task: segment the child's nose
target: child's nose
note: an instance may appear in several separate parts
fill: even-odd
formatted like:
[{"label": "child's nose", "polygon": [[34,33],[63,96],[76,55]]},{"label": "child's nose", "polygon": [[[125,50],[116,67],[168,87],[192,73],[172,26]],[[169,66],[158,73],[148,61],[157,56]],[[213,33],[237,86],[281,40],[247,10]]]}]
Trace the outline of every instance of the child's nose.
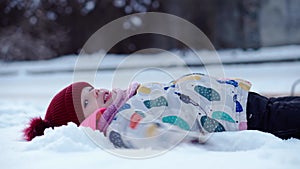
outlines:
[{"label": "child's nose", "polygon": [[97,98],[99,94],[99,89],[94,89],[94,93],[93,91],[95,97]]}]

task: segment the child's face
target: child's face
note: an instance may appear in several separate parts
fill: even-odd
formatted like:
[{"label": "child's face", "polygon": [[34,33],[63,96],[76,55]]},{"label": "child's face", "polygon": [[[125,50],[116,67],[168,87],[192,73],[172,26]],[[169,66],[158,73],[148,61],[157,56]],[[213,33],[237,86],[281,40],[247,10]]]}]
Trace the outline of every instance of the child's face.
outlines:
[{"label": "child's face", "polygon": [[96,110],[99,108],[107,107],[112,104],[116,94],[115,92],[104,89],[96,89],[92,87],[84,87],[81,94],[81,103],[83,110],[83,111],[85,118],[86,118]]}]

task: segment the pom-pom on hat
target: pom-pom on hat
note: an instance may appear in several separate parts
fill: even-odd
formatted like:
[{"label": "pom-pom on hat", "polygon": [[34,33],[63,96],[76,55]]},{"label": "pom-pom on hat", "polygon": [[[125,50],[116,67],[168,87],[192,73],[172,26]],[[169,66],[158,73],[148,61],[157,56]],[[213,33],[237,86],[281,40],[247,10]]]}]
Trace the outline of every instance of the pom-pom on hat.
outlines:
[{"label": "pom-pom on hat", "polygon": [[55,95],[48,107],[44,120],[40,117],[34,118],[29,122],[29,127],[23,130],[25,140],[29,141],[33,139],[34,137],[43,135],[46,128],[53,127],[51,128],[60,126],[65,125],[69,122],[73,122],[79,126],[82,121],[84,120],[84,116],[83,111],[81,104],[81,92],[84,87],[91,87],[90,83],[82,82],[77,82],[68,86]]}]

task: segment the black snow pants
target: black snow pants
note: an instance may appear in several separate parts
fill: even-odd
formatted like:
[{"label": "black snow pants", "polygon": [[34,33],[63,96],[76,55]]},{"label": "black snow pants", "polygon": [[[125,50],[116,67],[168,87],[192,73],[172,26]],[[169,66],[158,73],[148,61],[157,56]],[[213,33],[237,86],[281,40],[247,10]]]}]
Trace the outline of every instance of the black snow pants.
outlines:
[{"label": "black snow pants", "polygon": [[247,106],[247,110],[248,130],[257,130],[274,134],[274,135],[283,139],[296,138],[300,139],[300,96],[293,96],[273,98],[269,98],[265,97],[253,92],[249,92]]}]

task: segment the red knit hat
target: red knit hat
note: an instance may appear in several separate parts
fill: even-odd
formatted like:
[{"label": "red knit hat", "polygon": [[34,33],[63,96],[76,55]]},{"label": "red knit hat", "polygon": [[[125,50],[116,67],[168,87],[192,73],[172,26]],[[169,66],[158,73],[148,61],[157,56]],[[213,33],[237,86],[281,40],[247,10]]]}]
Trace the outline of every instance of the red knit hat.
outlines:
[{"label": "red knit hat", "polygon": [[33,118],[30,122],[30,127],[23,129],[25,139],[28,141],[32,140],[34,137],[38,136],[43,135],[46,128],[53,127],[51,128],[60,126],[65,125],[69,122],[73,122],[79,126],[82,121],[84,120],[84,116],[83,111],[81,104],[81,93],[83,88],[91,86],[89,83],[83,82],[77,82],[70,85],[62,90],[57,94],[53,98],[48,107],[44,120],[41,119],[41,117]]}]

